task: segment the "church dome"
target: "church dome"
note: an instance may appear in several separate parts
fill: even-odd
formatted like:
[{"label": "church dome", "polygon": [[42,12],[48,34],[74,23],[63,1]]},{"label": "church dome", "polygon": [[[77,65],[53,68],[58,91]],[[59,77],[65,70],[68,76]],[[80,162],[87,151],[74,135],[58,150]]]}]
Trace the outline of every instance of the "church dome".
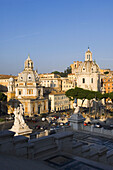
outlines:
[{"label": "church dome", "polygon": [[12,77],[8,80],[11,82],[13,82],[14,79]]}]

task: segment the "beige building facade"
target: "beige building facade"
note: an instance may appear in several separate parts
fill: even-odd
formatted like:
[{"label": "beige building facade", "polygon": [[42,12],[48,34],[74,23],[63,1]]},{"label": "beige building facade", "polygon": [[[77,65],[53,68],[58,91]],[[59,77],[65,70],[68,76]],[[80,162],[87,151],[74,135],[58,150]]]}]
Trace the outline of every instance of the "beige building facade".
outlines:
[{"label": "beige building facade", "polygon": [[25,61],[24,70],[20,73],[19,73],[16,81],[12,78],[9,79],[8,92],[8,100],[9,104],[8,111],[9,113],[13,112],[15,107],[20,103],[22,103],[24,107],[25,115],[27,115],[31,116],[35,114],[48,113],[48,99],[45,99],[43,95],[43,88],[40,84],[39,76],[38,75],[37,71],[33,70],[33,62],[28,55],[28,59]]},{"label": "beige building facade", "polygon": [[53,92],[49,94],[49,99],[51,107],[51,112],[57,111],[61,111],[69,109],[73,109],[72,108],[71,100],[70,102],[68,97],[66,97],[65,92]]},{"label": "beige building facade", "polygon": [[66,91],[72,88],[75,88],[76,84],[76,79],[71,79],[69,78],[73,78],[69,76],[70,77],[62,78],[62,91]]},{"label": "beige building facade", "polygon": [[[96,91],[101,91],[101,77],[99,69],[100,71],[100,69],[98,65],[97,65],[95,61],[92,60],[92,53],[89,49],[89,47],[87,52],[86,50],[85,57],[85,61],[80,63],[79,64],[77,68],[76,67],[75,72],[77,83],[77,87],[79,87],[85,89]],[[89,101],[85,100],[84,105],[84,107],[88,107],[88,102]],[[79,106],[81,106],[81,102],[83,101],[79,100],[78,101]]]},{"label": "beige building facade", "polygon": [[61,90],[62,86],[62,82],[60,76],[56,74],[52,73],[47,73],[45,74],[39,74],[41,85],[41,86],[48,87],[52,88],[58,91],[61,91],[62,89]]}]

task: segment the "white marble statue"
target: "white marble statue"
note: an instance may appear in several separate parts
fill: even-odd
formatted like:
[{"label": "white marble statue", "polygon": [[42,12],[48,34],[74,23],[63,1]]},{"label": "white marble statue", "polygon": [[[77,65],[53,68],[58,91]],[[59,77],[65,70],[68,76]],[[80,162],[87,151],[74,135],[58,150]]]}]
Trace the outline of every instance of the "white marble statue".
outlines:
[{"label": "white marble statue", "polygon": [[15,117],[14,120],[14,124],[10,130],[16,132],[15,137],[17,135],[21,135],[31,133],[32,131],[33,130],[29,128],[25,122],[24,119],[23,114],[24,116],[24,109],[22,104],[20,104],[18,108],[17,106],[17,110],[15,107],[14,112]]},{"label": "white marble statue", "polygon": [[14,121],[14,125],[24,127],[25,126],[25,122],[23,117],[24,113],[24,109],[22,104],[21,103],[19,107],[17,107],[17,110],[15,107],[14,112],[15,117]]},{"label": "white marble statue", "polygon": [[22,126],[25,125],[24,116],[23,118],[24,114],[24,109],[22,104],[20,104],[19,113],[19,119],[20,123]]},{"label": "white marble statue", "polygon": [[79,114],[80,112],[80,107],[76,105],[78,104],[74,103],[73,102],[73,106],[75,110],[74,109],[74,114]]}]

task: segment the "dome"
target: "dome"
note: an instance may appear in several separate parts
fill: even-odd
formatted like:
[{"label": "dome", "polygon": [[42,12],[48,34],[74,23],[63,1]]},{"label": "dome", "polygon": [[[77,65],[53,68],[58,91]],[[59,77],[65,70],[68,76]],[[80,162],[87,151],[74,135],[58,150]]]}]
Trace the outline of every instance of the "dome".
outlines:
[{"label": "dome", "polygon": [[13,82],[14,79],[12,77],[8,79],[10,80],[8,81]]}]

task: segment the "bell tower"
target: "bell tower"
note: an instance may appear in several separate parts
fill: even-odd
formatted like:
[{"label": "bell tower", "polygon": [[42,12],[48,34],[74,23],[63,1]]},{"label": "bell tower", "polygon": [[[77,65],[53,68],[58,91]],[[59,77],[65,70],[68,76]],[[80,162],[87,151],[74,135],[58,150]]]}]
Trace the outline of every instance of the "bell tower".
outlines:
[{"label": "bell tower", "polygon": [[33,70],[33,62],[30,58],[29,55],[28,57],[24,64],[24,70]]},{"label": "bell tower", "polygon": [[85,61],[92,61],[92,53],[89,49],[89,48],[88,46],[88,51],[86,51],[85,56]]}]

